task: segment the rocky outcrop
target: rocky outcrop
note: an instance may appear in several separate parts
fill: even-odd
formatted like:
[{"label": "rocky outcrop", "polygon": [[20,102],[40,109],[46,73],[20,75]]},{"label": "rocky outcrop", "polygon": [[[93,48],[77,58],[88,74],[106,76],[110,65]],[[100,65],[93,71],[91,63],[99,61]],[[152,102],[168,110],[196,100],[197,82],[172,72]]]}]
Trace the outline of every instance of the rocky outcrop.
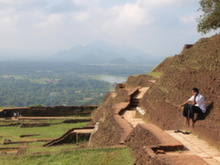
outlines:
[{"label": "rocky outcrop", "polygon": [[219,103],[220,95],[220,34],[212,37],[200,40],[189,49],[184,49],[180,54],[166,60],[156,68],[153,72],[162,72],[162,76],[157,81],[153,87],[145,95],[141,101],[140,106],[146,110],[145,118],[164,129],[178,129],[183,127],[183,119],[181,116],[182,111],[178,110],[178,106],[185,101],[191,96],[191,89],[195,87],[199,88],[202,95],[205,96],[207,104],[207,113],[199,118],[198,119],[194,129],[192,131],[204,139],[216,146],[220,147],[220,139],[218,138],[220,134],[220,101]]},{"label": "rocky outcrop", "polygon": [[[131,101],[131,93],[132,89],[144,87],[149,87],[149,90],[143,95],[137,107],[145,112],[142,118],[143,120],[156,125],[163,130],[172,130],[184,128],[183,122],[182,111],[178,107],[191,96],[191,89],[195,87],[199,88],[201,94],[205,96],[207,104],[207,114],[198,117],[195,126],[191,131],[200,137],[216,147],[220,147],[220,119],[220,101],[219,103],[220,95],[220,34],[219,34],[209,38],[202,39],[193,45],[186,45],[181,53],[172,57],[167,58],[150,73],[141,75],[130,76],[125,84],[121,84],[116,87],[115,93],[108,94],[101,105],[93,112],[93,122],[100,122],[99,130],[94,134],[92,143],[99,146],[106,145],[114,145],[118,143],[123,135],[123,129],[117,122],[114,117],[114,106],[124,102],[125,103]],[[140,164],[148,162],[150,164],[174,164],[179,161],[179,156],[165,156],[161,155],[157,156],[153,151],[152,156],[148,148],[143,148],[142,142],[137,146],[138,150],[137,162],[141,159]],[[191,156],[186,155],[181,157],[181,160],[186,163],[191,163],[186,159],[195,160],[194,163],[201,164],[207,164],[202,160],[195,156]],[[140,128],[135,131],[140,130],[139,134],[144,133],[143,129]],[[137,133],[132,132],[133,136],[137,136]],[[152,135],[147,139],[154,139]],[[157,140],[153,140],[153,143],[157,144]]]}]

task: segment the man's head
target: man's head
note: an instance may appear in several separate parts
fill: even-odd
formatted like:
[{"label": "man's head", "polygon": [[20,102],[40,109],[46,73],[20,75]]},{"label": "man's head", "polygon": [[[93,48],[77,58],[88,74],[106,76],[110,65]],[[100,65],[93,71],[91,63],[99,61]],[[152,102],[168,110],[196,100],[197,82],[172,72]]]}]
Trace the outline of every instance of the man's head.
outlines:
[{"label": "man's head", "polygon": [[197,88],[192,88],[192,93],[194,94],[198,94],[199,93],[199,89]]}]

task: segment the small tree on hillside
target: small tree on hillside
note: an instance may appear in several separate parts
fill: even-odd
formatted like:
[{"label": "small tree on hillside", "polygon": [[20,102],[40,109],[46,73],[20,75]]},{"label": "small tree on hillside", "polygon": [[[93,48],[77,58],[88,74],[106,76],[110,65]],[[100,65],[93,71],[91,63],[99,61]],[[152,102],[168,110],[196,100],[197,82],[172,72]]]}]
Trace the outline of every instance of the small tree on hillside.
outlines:
[{"label": "small tree on hillside", "polygon": [[220,26],[220,0],[200,0],[200,7],[201,5],[200,11],[201,9],[203,13],[198,19],[198,32],[202,32],[200,33],[205,34],[211,31],[211,30],[215,30],[219,28]]}]

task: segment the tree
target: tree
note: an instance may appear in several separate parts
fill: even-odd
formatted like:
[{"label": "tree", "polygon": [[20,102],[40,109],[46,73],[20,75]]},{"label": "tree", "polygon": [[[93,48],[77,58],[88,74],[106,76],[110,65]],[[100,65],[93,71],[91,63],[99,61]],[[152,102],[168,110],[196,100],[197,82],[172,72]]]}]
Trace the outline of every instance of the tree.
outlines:
[{"label": "tree", "polygon": [[220,0],[200,0],[200,4],[201,8],[198,10],[202,10],[203,14],[198,18],[198,32],[202,32],[200,33],[205,34],[211,31],[211,30],[215,30],[219,28],[220,26]]}]

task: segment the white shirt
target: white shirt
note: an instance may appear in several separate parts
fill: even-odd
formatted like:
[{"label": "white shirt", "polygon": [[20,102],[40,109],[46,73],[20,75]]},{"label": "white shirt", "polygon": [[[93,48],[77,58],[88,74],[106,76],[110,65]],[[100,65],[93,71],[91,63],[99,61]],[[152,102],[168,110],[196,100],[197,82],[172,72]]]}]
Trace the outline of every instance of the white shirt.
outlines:
[{"label": "white shirt", "polygon": [[[196,97],[196,101],[195,99],[196,103],[195,106],[198,106],[202,111],[204,114],[206,111],[206,107],[205,98],[200,94],[199,93]],[[189,98],[189,101],[194,101],[194,94],[193,96]]]}]

